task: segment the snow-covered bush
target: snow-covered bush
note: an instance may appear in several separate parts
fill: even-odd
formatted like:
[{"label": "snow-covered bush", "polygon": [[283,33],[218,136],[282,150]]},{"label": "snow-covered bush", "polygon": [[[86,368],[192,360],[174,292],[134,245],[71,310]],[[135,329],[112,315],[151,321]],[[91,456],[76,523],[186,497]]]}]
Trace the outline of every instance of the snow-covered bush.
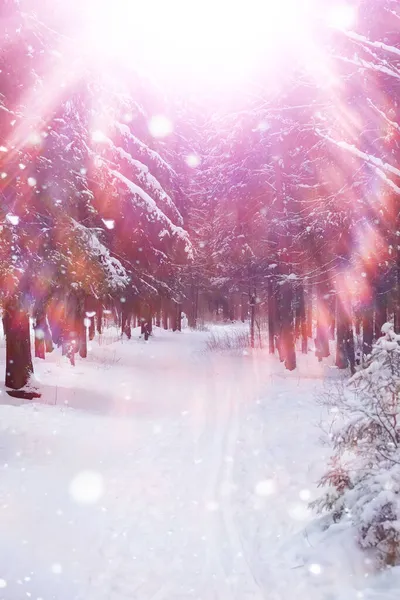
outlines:
[{"label": "snow-covered bush", "polygon": [[248,330],[238,329],[230,329],[227,331],[212,331],[206,343],[206,346],[209,351],[240,351],[242,352],[250,347],[250,336]]},{"label": "snow-covered bush", "polygon": [[337,388],[335,393],[328,394],[329,403],[334,406],[335,413],[340,415],[340,426],[334,425],[331,435],[335,452],[328,469],[319,484],[328,487],[326,494],[312,505],[321,511],[330,510],[333,520],[349,519],[356,529],[358,541],[361,547],[372,551],[379,565],[387,564],[391,565],[400,564],[400,357],[400,336],[395,334],[391,324],[387,323],[382,328],[382,336],[376,343],[371,354],[363,366],[344,386]]}]

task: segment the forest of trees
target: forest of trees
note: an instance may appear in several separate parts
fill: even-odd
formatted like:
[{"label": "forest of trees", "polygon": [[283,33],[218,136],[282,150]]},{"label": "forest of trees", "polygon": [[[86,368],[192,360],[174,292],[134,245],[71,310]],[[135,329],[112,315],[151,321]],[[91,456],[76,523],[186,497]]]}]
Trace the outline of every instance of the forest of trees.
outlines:
[{"label": "forest of trees", "polygon": [[[6,386],[17,391],[26,386],[33,371],[30,342],[30,317],[35,327],[35,355],[41,359],[58,344],[73,363],[75,353],[87,356],[87,338],[102,330],[103,310],[112,311],[123,335],[131,336],[131,326],[139,322],[163,327],[180,330],[182,311],[187,314],[191,328],[206,318],[250,321],[250,345],[258,345],[265,330],[270,353],[276,352],[289,370],[296,368],[296,351],[315,351],[317,361],[329,356],[331,339],[336,339],[336,366],[351,369],[369,352],[385,321],[393,320],[396,332],[400,327],[400,169],[397,165],[400,121],[397,93],[400,83],[400,2],[396,0],[360,0],[354,31],[321,28],[316,34],[319,54],[312,46],[296,59],[284,53],[275,59],[274,74],[259,72],[228,107],[217,98],[184,97],[134,69],[125,72],[81,60],[81,56],[63,52],[67,24],[59,23],[44,2],[4,0],[0,3],[1,35],[0,72],[0,297],[7,351]],[[171,125],[171,131],[156,132],[163,118]]]}]

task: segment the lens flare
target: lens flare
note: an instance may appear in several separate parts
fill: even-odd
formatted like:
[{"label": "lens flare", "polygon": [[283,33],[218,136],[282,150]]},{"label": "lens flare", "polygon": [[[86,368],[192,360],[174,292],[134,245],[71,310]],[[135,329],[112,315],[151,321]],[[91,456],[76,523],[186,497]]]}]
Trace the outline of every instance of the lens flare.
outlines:
[{"label": "lens flare", "polygon": [[168,118],[163,115],[154,115],[150,120],[148,124],[149,131],[151,135],[155,138],[164,138],[168,136],[172,133],[173,129],[173,124]]}]

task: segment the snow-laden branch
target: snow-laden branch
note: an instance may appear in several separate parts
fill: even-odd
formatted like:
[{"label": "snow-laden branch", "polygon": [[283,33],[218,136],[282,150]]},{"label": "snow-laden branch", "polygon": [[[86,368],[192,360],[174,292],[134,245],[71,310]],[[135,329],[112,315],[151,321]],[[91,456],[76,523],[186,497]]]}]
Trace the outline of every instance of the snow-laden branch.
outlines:
[{"label": "snow-laden branch", "polygon": [[138,138],[132,134],[129,127],[125,124],[120,123],[116,121],[115,126],[120,133],[125,137],[129,139],[136,147],[141,155],[145,156],[157,164],[162,168],[168,171],[168,173],[174,177],[178,176],[177,175],[173,168],[155,151],[150,148],[145,144]]},{"label": "snow-laden branch", "polygon": [[400,132],[400,126],[397,122],[393,121],[387,116],[385,112],[380,109],[368,98],[367,100],[370,107],[371,106],[388,124],[399,132]]},{"label": "snow-laden branch", "polygon": [[400,74],[399,72],[385,66],[366,61],[358,57],[351,59],[350,58],[338,55],[336,55],[333,57],[343,62],[367,69],[375,71],[380,72],[396,79],[400,80]]},{"label": "snow-laden branch", "polygon": [[400,194],[400,187],[398,186],[390,179],[387,176],[382,170],[375,166],[375,170],[379,177],[387,183],[392,190],[399,194]]},{"label": "snow-laden branch", "polygon": [[338,141],[323,133],[317,129],[316,133],[329,142],[363,160],[374,168],[375,171],[381,179],[391,187],[396,193],[400,194],[400,187],[395,184],[391,179],[387,177],[385,170],[400,178],[400,170],[392,165],[383,161],[375,156],[362,151],[355,146],[344,141]]},{"label": "snow-laden branch", "polygon": [[[191,256],[192,248],[188,234],[183,228],[174,224],[159,208],[153,198],[152,198],[139,186],[117,171],[109,168],[110,174],[116,179],[123,183],[128,190],[142,201],[142,207],[155,217],[159,222],[167,226],[171,233],[185,242],[185,251]],[[164,231],[162,231],[160,236],[164,237]]]},{"label": "snow-laden branch", "polygon": [[121,147],[115,145],[111,139],[107,138],[105,140],[113,151],[121,158],[129,163],[129,165],[135,169],[135,174],[140,182],[144,184],[158,200],[164,204],[166,208],[168,208],[174,216],[179,225],[183,225],[183,220],[182,216],[173,202],[171,198],[165,191],[157,179],[151,174],[147,165],[135,159]]},{"label": "snow-laden branch", "polygon": [[399,57],[400,57],[400,49],[395,47],[391,45],[388,45],[383,42],[369,40],[368,38],[355,32],[347,31],[345,35],[351,39],[362,44],[367,45],[371,47],[383,50],[386,52],[391,53]]},{"label": "snow-laden branch", "polygon": [[85,241],[91,251],[93,256],[99,261],[105,273],[108,286],[115,291],[123,289],[128,285],[129,279],[125,269],[119,260],[112,256],[110,254],[109,250],[101,243],[97,237],[91,230],[79,223],[74,219],[70,219],[75,229]]}]

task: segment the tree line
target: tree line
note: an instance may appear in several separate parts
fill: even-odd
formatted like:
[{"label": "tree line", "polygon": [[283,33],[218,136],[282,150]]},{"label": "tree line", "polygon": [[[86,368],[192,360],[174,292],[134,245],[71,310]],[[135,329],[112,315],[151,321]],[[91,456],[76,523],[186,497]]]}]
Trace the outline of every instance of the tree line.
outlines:
[{"label": "tree line", "polygon": [[400,326],[399,216],[398,121],[399,42],[400,2],[363,0],[355,5],[357,16],[351,30],[321,28],[316,38],[319,45],[309,44],[296,61],[292,54],[277,55],[274,75],[259,73],[258,79],[247,87],[235,110],[227,114],[224,108],[209,115],[202,141],[204,158],[200,175],[194,183],[195,201],[195,236],[201,243],[196,256],[197,276],[200,286],[232,303],[235,297],[246,295],[251,324],[257,322],[254,313],[267,313],[270,353],[277,351],[289,370],[296,367],[295,350],[309,351],[309,338],[319,360],[329,355],[329,340],[336,339],[336,366],[353,369],[371,350],[373,342],[380,336],[381,326],[391,318],[397,331]]},{"label": "tree line", "polygon": [[[287,51],[277,57],[274,73],[261,69],[240,92],[230,110],[216,98],[178,98],[168,86],[161,87],[144,73],[84,61],[70,45],[65,52],[65,30],[49,20],[46,4],[7,0],[1,4],[2,50],[0,57],[0,292],[7,349],[6,387],[23,389],[33,371],[30,344],[30,316],[35,322],[35,354],[42,359],[55,343],[73,362],[76,352],[86,357],[86,341],[102,323],[102,310],[112,310],[121,329],[129,337],[134,318],[179,330],[183,309],[194,328],[205,312],[231,320],[249,320],[252,346],[257,344],[256,330],[260,315],[264,315],[270,353],[277,353],[288,369],[296,368],[296,351],[308,352],[312,347],[320,361],[329,355],[331,338],[336,340],[336,363],[339,368],[352,368],[369,353],[383,323],[392,318],[396,329],[400,326],[399,173],[397,165],[399,121],[396,93],[400,76],[398,42],[399,2],[390,0],[360,2],[353,30],[322,29],[298,57]],[[162,114],[172,123],[167,136],[152,133],[151,120]]]}]

